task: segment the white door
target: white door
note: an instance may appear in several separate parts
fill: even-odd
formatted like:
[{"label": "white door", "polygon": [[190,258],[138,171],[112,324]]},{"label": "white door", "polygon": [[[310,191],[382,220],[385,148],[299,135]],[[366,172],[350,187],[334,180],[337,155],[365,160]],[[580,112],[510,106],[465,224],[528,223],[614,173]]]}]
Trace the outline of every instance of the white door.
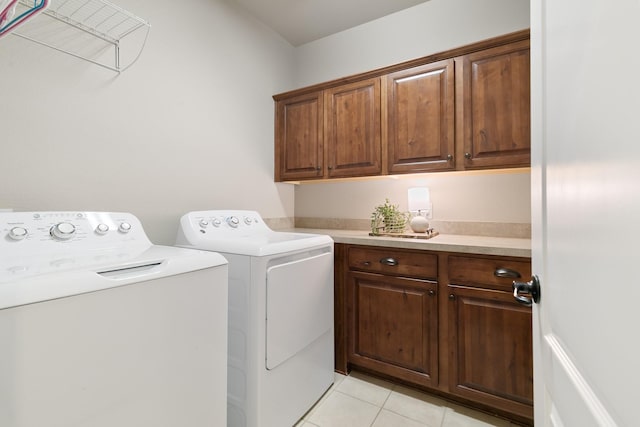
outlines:
[{"label": "white door", "polygon": [[541,278],[541,301],[534,307],[535,426],[587,427],[592,426],[639,426],[640,420],[637,385],[640,379],[640,287],[635,280],[640,257],[640,0],[531,0],[532,108],[532,177],[533,271]]}]

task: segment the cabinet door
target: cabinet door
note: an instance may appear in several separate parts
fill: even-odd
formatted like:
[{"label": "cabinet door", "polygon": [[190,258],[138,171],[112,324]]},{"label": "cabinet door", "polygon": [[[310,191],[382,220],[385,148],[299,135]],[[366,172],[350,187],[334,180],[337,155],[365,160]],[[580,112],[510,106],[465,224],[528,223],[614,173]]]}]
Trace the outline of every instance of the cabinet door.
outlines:
[{"label": "cabinet door", "polygon": [[379,78],[374,78],[325,90],[325,141],[326,145],[328,177],[346,177],[372,175],[381,174],[381,126],[380,109],[381,103]]},{"label": "cabinet door", "polygon": [[276,102],[275,151],[275,181],[321,178],[323,174],[323,95],[320,91]]},{"label": "cabinet door", "polygon": [[388,173],[402,173],[421,172],[454,169],[454,60],[445,60],[387,75],[388,143]]},{"label": "cabinet door", "polygon": [[533,415],[533,378],[531,309],[516,303],[509,292],[450,285],[448,289],[449,297],[448,315],[450,336],[450,362],[449,367],[450,391],[460,396],[531,419]]},{"label": "cabinet door", "polygon": [[357,272],[351,272],[349,276],[348,305],[349,310],[348,357],[351,364],[420,385],[435,386],[437,382],[437,357],[438,353],[437,332],[437,313],[436,282]]},{"label": "cabinet door", "polygon": [[455,69],[461,90],[461,124],[463,128],[464,165],[466,169],[480,168],[530,166],[530,64],[529,41],[525,40],[507,45],[481,51],[458,58],[456,66],[461,66],[461,70]]}]

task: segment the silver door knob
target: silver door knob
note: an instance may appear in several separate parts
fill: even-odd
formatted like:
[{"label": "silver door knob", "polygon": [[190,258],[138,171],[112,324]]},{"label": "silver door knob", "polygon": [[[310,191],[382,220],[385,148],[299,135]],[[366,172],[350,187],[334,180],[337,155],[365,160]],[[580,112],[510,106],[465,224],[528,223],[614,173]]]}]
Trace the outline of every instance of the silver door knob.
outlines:
[{"label": "silver door knob", "polygon": [[[514,281],[512,286],[513,290],[513,295],[516,300],[523,305],[530,306],[534,303],[538,303],[540,300],[540,282],[538,277],[534,275],[530,282],[522,282]],[[522,295],[530,295],[530,297],[524,296]]]}]

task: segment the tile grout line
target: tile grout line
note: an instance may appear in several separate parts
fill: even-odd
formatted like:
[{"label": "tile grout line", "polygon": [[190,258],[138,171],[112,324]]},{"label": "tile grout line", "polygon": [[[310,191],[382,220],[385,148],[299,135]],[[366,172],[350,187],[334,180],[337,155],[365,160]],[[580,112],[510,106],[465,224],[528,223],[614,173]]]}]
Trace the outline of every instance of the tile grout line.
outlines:
[{"label": "tile grout line", "polygon": [[355,399],[373,406],[379,408],[383,408],[371,402],[356,396],[354,396],[345,392],[337,390],[335,391],[345,396]]},{"label": "tile grout line", "polygon": [[370,426],[371,427],[374,425],[384,407],[395,387],[393,384],[391,389],[388,389],[389,391],[388,395],[379,407],[379,409]]},{"label": "tile grout line", "polygon": [[444,427],[444,425],[445,419],[447,415],[449,407],[445,407],[444,409],[440,423],[440,427]]},{"label": "tile grout line", "polygon": [[370,427],[372,427],[375,423],[382,410],[382,407],[378,407],[378,411],[376,415],[369,426]]}]

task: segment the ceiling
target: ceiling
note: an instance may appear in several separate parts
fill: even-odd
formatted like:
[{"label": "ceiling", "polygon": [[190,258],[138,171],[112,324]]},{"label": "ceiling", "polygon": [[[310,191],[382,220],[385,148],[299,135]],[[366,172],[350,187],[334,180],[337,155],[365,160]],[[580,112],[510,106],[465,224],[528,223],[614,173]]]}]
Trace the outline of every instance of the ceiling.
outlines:
[{"label": "ceiling", "polygon": [[258,19],[273,29],[293,45],[297,46],[359,25],[416,5],[429,0],[234,0],[245,8]]}]

